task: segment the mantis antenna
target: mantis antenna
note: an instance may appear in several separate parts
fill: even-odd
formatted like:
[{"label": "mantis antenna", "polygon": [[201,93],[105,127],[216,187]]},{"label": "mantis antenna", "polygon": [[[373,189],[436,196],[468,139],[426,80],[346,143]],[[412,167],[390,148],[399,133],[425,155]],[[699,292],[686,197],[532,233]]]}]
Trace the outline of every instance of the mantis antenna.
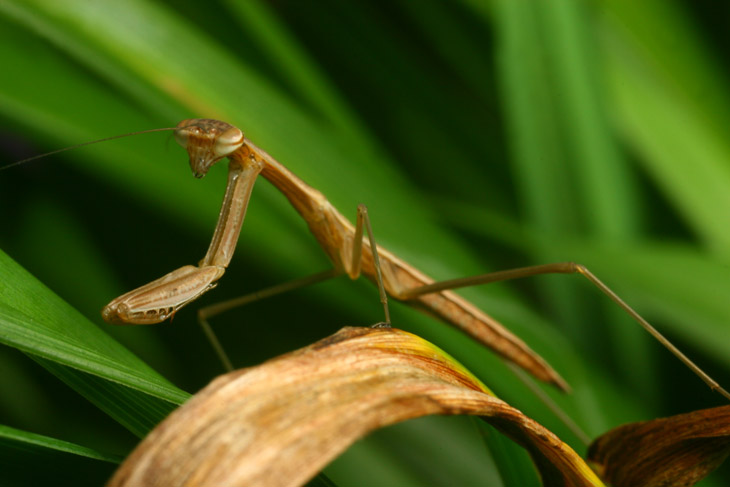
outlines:
[{"label": "mantis antenna", "polygon": [[112,136],[78,144],[67,147],[38,155],[11,163],[7,165],[0,167],[0,171],[1,171],[41,158],[85,146],[103,142],[111,140],[153,132],[168,131],[175,130],[174,126],[173,128],[162,128],[150,129]]}]

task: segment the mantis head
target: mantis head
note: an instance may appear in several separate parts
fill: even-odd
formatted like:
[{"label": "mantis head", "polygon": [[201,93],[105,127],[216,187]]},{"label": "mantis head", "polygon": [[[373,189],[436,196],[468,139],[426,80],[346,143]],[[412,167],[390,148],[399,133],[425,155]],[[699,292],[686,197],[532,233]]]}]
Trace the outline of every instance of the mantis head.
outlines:
[{"label": "mantis head", "polygon": [[175,129],[174,134],[177,142],[188,151],[191,168],[196,178],[201,178],[207,173],[211,166],[224,157],[228,156],[243,145],[244,136],[241,130],[234,126],[217,120],[207,119],[188,119],[180,122]]}]

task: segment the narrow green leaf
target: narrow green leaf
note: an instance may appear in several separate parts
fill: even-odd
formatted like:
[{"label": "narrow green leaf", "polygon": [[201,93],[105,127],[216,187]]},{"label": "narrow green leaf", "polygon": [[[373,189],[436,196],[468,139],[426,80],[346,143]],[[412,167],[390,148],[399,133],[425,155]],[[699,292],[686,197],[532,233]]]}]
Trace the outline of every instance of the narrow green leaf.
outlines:
[{"label": "narrow green leaf", "polygon": [[7,448],[13,445],[18,449],[22,449],[23,445],[28,449],[36,448],[40,450],[52,450],[115,464],[120,464],[124,457],[102,453],[90,448],[85,447],[68,442],[20,430],[3,425],[0,425],[0,437]]},{"label": "narrow green leaf", "polygon": [[145,393],[101,378],[51,361],[35,357],[30,356],[50,372],[138,437],[142,438],[157,424],[173,411],[180,403],[171,402],[160,400]]},{"label": "narrow green leaf", "polygon": [[694,30],[683,19],[688,16],[676,2],[640,2],[621,1],[607,3],[600,24],[603,36],[604,60],[614,102],[610,105],[623,135],[641,156],[639,160],[692,228],[710,249],[727,260],[730,243],[730,190],[730,147],[726,135],[726,128],[730,115],[730,104],[723,84],[717,80],[723,77],[710,63]]},{"label": "narrow green leaf", "polygon": [[49,485],[72,484],[80,486],[102,485],[109,478],[123,458],[98,452],[92,449],[68,442],[31,433],[0,425],[0,469],[2,473],[0,484],[6,486]]},{"label": "narrow green leaf", "polygon": [[527,452],[514,443],[510,441],[493,427],[485,422],[479,421],[477,426],[488,449],[495,458],[495,463],[498,467],[502,482],[504,486],[540,486],[541,482],[538,473]]},{"label": "narrow green leaf", "polygon": [[307,483],[307,486],[312,487],[335,487],[338,485],[335,483],[324,474],[320,473],[313,479]]},{"label": "narrow green leaf", "polygon": [[99,329],[71,308],[15,263],[4,253],[0,251],[0,272],[4,277],[0,287],[0,342],[37,356],[84,371],[115,383],[119,383],[166,401],[180,404],[189,396],[172,385]]},{"label": "narrow green leaf", "polygon": [[[579,235],[606,242],[624,242],[634,240],[638,234],[641,212],[635,178],[610,129],[599,72],[600,64],[593,55],[598,43],[587,23],[590,18],[586,3],[572,0],[548,6],[538,1],[500,2],[500,31],[505,44],[501,59],[504,93],[508,100],[506,117],[511,122],[510,135],[517,181],[524,196],[529,224],[545,234],[554,236]],[[649,344],[643,335],[613,306],[606,304],[603,308],[609,319],[608,333],[612,343],[630,344],[636,353],[622,362],[624,378],[638,389],[650,388],[655,380],[643,359]],[[555,315],[572,328],[584,346],[590,346],[590,331],[580,324],[591,318],[582,305],[586,295],[571,282],[544,281],[543,292],[554,305]],[[538,245],[531,248],[536,263],[574,259],[558,248],[552,249]]]}]

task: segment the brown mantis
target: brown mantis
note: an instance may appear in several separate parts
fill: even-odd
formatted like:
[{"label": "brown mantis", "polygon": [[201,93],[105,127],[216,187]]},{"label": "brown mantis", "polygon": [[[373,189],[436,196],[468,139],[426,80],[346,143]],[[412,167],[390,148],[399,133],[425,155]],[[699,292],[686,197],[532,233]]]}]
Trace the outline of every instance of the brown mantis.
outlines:
[{"label": "brown mantis", "polygon": [[[204,119],[183,120],[174,130],[176,139],[189,153],[191,167],[196,177],[203,177],[211,166],[226,156],[230,160],[228,182],[218,222],[208,251],[198,266],[185,266],[112,301],[102,312],[104,319],[112,323],[149,324],[163,321],[216,285],[231,260],[256,178],[260,173],[283,193],[306,222],[333,265],[333,269],[259,293],[263,295],[274,294],[308,283],[317,282],[346,273],[352,280],[362,274],[374,281],[378,280],[377,273],[381,271],[383,288],[394,298],[424,309],[463,331],[507,360],[526,370],[538,378],[566,390],[568,385],[550,366],[521,340],[488,315],[449,289],[549,273],[578,273],[586,278],[635,319],[643,327],[676,355],[711,387],[730,399],[730,394],[702,371],[611,290],[583,266],[571,262],[533,266],[434,283],[430,278],[378,245],[374,254],[372,240],[363,240],[363,226],[370,226],[364,207],[360,206],[355,226],[335,209],[320,192],[306,184],[268,154],[246,139],[238,128],[224,122]],[[209,317],[250,300],[245,298],[205,308],[198,314],[205,326]],[[380,266],[375,260],[380,255]]]}]

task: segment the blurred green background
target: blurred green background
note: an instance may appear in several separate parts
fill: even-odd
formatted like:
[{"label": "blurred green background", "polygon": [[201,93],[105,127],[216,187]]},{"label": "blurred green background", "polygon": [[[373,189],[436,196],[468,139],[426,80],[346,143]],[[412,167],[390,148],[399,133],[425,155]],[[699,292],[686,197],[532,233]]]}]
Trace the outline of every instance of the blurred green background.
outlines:
[{"label": "blurred green background", "polygon": [[[569,260],[585,264],[725,386],[730,386],[730,142],[730,100],[727,93],[727,9],[716,2],[535,0],[387,1],[162,1],[0,1],[0,148],[4,164],[64,146],[131,131],[172,126],[185,117],[219,118],[233,124],[354,219],[357,203],[367,203],[378,242],[439,280],[520,266]],[[62,313],[30,291],[16,307],[20,290],[33,287],[29,278],[0,266],[0,339],[11,347],[0,347],[0,424],[122,456],[185,394],[145,392],[158,410],[141,400],[141,426],[125,416],[127,404],[96,384],[126,385],[100,357],[91,362],[80,352],[56,353],[67,329],[79,326],[72,339],[81,346],[122,349],[99,335],[94,324],[182,390],[193,394],[222,370],[195,322],[195,303],[177,314],[173,322],[151,327],[113,327],[103,323],[98,312],[111,298],[204,256],[222,198],[226,169],[222,163],[200,182],[191,177],[184,152],[164,133],[137,136],[84,148],[0,172],[0,248],[93,323],[68,315],[46,349],[22,330]],[[575,388],[569,397],[547,391],[592,438],[618,424],[714,406],[724,402],[596,290],[577,276],[548,276],[460,292],[502,321],[552,364]],[[460,485],[479,482],[511,485],[493,465],[517,460],[508,445],[491,460],[471,419],[427,418],[384,430],[355,445],[325,472],[338,485]],[[252,365],[323,338],[345,325],[368,325],[382,319],[375,287],[342,278],[217,316],[213,324],[237,366]],[[256,185],[236,256],[218,288],[200,301],[209,304],[328,268],[327,259],[284,198],[263,179]],[[582,454],[586,448],[497,358],[451,328],[399,304],[391,304],[394,325],[426,337],[461,361],[502,397],[554,431]],[[30,438],[21,433],[19,443],[0,441],[0,463],[31,473],[39,452],[17,452]],[[84,478],[61,456],[49,454],[53,482],[81,485]],[[113,464],[100,462],[95,485],[113,469]],[[724,485],[719,470],[704,485]]]}]

